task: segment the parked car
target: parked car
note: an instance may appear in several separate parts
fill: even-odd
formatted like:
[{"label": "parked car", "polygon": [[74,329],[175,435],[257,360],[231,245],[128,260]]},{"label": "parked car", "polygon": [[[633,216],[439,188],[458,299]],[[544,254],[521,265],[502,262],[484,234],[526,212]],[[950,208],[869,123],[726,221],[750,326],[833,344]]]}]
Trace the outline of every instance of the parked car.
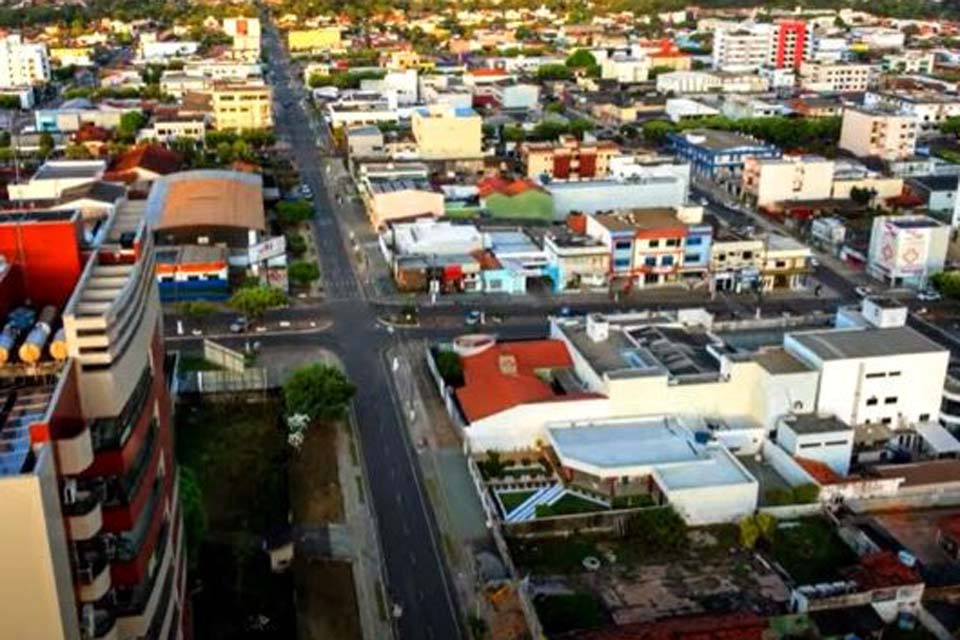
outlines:
[{"label": "parked car", "polygon": [[855,293],[860,297],[867,297],[873,294],[873,290],[868,286],[859,286],[855,288]]},{"label": "parked car", "polygon": [[231,333],[241,333],[246,332],[249,327],[249,320],[244,316],[240,316],[235,319],[231,324],[229,328]]},{"label": "parked car", "polygon": [[470,310],[465,316],[465,325],[472,326],[480,324],[482,319],[482,313],[478,310]]},{"label": "parked car", "polygon": [[917,299],[923,301],[938,301],[942,299],[942,295],[934,289],[924,289],[919,291],[917,295]]}]

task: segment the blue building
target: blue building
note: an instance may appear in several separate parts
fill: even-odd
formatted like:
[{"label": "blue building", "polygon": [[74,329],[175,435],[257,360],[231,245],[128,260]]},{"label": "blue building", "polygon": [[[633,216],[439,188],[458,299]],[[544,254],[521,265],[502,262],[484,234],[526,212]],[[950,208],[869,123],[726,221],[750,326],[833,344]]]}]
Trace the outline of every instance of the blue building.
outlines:
[{"label": "blue building", "polygon": [[683,132],[670,133],[668,139],[671,150],[682,161],[689,162],[694,176],[708,179],[721,183],[732,183],[739,189],[739,182],[743,169],[745,159],[749,157],[764,158],[779,158],[782,154],[780,149],[775,146],[745,135],[734,132],[708,129],[696,129]]}]

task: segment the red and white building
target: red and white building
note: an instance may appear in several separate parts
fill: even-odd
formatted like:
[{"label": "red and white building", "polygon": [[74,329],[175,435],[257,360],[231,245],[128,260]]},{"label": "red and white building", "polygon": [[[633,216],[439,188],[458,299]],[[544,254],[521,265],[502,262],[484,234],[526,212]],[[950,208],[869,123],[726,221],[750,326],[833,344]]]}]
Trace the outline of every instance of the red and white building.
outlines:
[{"label": "red and white building", "polygon": [[[92,230],[76,211],[33,211],[0,214],[0,323],[9,328],[10,345],[33,343],[37,350],[6,349],[0,371],[0,526],[0,561],[5,577],[0,583],[0,615],[3,637],[58,640],[160,638],[190,638],[183,527],[178,495],[178,474],[174,456],[170,365],[165,356],[160,307],[154,270],[154,244],[139,202],[124,202]],[[25,309],[48,310],[39,316],[52,321],[42,324]]]}]

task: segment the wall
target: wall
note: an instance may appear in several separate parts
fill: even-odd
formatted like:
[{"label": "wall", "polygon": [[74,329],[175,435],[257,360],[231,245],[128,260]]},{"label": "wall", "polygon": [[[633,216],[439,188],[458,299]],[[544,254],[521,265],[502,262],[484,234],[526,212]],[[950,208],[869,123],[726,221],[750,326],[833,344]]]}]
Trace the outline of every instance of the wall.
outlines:
[{"label": "wall", "polygon": [[664,177],[635,183],[627,182],[586,182],[567,185],[553,184],[546,187],[553,195],[555,219],[562,220],[571,212],[595,213],[599,211],[627,208],[671,207],[684,204],[686,200],[687,184],[684,180]]},{"label": "wall", "polygon": [[818,484],[792,457],[772,441],[766,440],[763,445],[762,454],[765,462],[771,466],[791,487],[795,487],[806,484]]},{"label": "wall", "polygon": [[61,308],[72,293],[82,268],[79,247],[79,226],[73,222],[62,221],[45,223],[0,224],[0,255],[4,256],[9,264],[20,264],[23,288],[29,291],[34,305],[53,304]]},{"label": "wall", "polygon": [[680,489],[664,489],[668,501],[684,519],[689,526],[696,526],[735,521],[754,512],[757,506],[759,484],[755,481],[749,483]]}]

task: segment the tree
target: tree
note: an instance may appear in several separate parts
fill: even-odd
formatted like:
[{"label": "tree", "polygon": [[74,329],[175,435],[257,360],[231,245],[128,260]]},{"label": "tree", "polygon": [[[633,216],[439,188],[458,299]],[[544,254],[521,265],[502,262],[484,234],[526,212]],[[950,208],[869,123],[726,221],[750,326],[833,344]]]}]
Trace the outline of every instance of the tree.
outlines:
[{"label": "tree", "polygon": [[20,109],[20,98],[16,95],[0,95],[0,109]]},{"label": "tree", "polygon": [[309,202],[302,200],[297,200],[289,201],[285,200],[278,203],[275,207],[275,211],[280,224],[284,226],[293,226],[308,221],[313,218],[314,212],[313,207]]},{"label": "tree", "polygon": [[462,363],[458,354],[452,351],[443,350],[436,353],[435,360],[438,372],[442,379],[448,384],[455,387],[463,386],[464,381]]},{"label": "tree", "polygon": [[642,131],[644,139],[654,143],[661,144],[665,142],[669,134],[676,131],[676,127],[670,122],[663,120],[652,120],[645,122],[642,126]]},{"label": "tree", "polygon": [[948,117],[940,125],[940,131],[945,135],[951,135],[955,136],[960,135],[960,117]]},{"label": "tree", "polygon": [[203,501],[203,492],[196,474],[191,467],[181,464],[179,468],[180,482],[180,502],[183,512],[183,522],[186,533],[188,562],[191,567],[195,567],[198,561],[198,554],[207,530],[208,523],[205,507]]},{"label": "tree", "polygon": [[862,206],[867,206],[875,196],[876,192],[872,189],[865,187],[853,187],[850,192],[850,198],[856,203]]},{"label": "tree", "polygon": [[626,524],[627,535],[633,540],[642,545],[657,551],[676,551],[687,544],[686,526],[682,518],[670,505],[666,507],[646,509],[631,515]]},{"label": "tree", "polygon": [[118,138],[124,141],[132,142],[135,138],[138,131],[146,124],[147,118],[141,111],[128,111],[121,116],[117,129]]},{"label": "tree", "polygon": [[287,303],[287,298],[284,292],[276,288],[264,285],[244,287],[236,291],[228,301],[230,307],[246,315],[257,318],[261,317],[269,309],[280,307]]},{"label": "tree", "polygon": [[203,301],[188,301],[181,302],[176,305],[177,312],[181,315],[190,318],[202,318],[210,315],[217,309],[212,303]]},{"label": "tree", "polygon": [[940,293],[945,297],[953,299],[960,299],[960,271],[952,271],[950,272],[942,272],[932,275],[930,279],[931,283],[936,289]]},{"label": "tree", "polygon": [[584,118],[573,118],[568,125],[569,132],[577,137],[582,140],[584,133],[594,130],[594,124],[590,121]]},{"label": "tree", "polygon": [[565,65],[570,68],[581,68],[588,69],[597,66],[597,61],[594,55],[589,51],[585,49],[577,49],[566,58]]},{"label": "tree", "polygon": [[288,275],[298,286],[306,286],[320,277],[320,272],[319,268],[315,262],[297,261],[290,265],[288,269]]},{"label": "tree", "polygon": [[536,76],[539,81],[553,81],[568,80],[572,78],[572,73],[570,69],[564,65],[560,64],[546,64],[541,66],[537,69]]},{"label": "tree", "polygon": [[65,147],[64,154],[67,159],[76,160],[88,159],[92,157],[87,147],[81,144],[72,144]]},{"label": "tree", "polygon": [[50,155],[55,147],[55,142],[51,133],[47,132],[44,132],[40,135],[38,143],[41,156],[46,157]]},{"label": "tree", "polygon": [[512,142],[516,143],[523,142],[525,138],[525,133],[522,127],[517,125],[511,125],[503,127],[503,138],[504,142]]},{"label": "tree", "polygon": [[356,391],[356,387],[340,369],[323,363],[316,363],[295,371],[284,385],[283,392],[287,415],[302,414],[308,416],[313,421],[333,421],[345,418],[349,404]]},{"label": "tree", "polygon": [[793,488],[793,494],[794,502],[800,504],[810,504],[815,503],[819,499],[820,489],[816,484],[810,483],[803,484]]},{"label": "tree", "polygon": [[743,517],[739,522],[740,540],[741,545],[748,549],[753,549],[759,540],[772,541],[776,531],[777,521],[775,517],[766,513],[757,513],[757,514]]}]

